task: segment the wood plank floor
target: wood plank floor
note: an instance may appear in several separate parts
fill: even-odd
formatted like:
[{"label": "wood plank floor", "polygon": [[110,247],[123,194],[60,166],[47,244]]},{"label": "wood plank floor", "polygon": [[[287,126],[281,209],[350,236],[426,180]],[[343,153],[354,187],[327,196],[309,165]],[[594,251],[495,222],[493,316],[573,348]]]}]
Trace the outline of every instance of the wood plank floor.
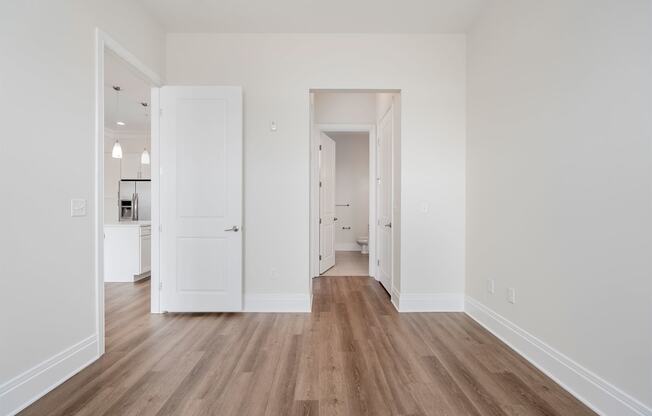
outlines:
[{"label": "wood plank floor", "polygon": [[507,347],[463,313],[398,314],[390,303],[388,295],[375,280],[367,277],[322,277],[315,280],[313,314],[149,314],[149,282],[130,284],[107,284],[106,316],[107,352],[102,358],[23,411],[21,415],[291,415],[453,415],[574,415],[595,415],[591,411]]}]

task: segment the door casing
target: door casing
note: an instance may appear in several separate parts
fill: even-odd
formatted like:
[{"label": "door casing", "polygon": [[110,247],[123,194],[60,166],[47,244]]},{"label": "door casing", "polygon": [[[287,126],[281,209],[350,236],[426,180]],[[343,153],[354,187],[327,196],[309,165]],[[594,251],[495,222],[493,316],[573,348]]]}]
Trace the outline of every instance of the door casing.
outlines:
[{"label": "door casing", "polygon": [[[95,143],[94,178],[95,192],[93,196],[94,204],[94,210],[93,214],[95,251],[94,255],[96,332],[97,342],[97,357],[103,355],[105,351],[105,344],[104,269],[104,129],[104,90],[105,86],[104,61],[105,52],[110,51],[131,67],[153,86],[153,94],[162,83],[161,78],[127,49],[99,28],[95,28]],[[152,299],[152,312],[156,312],[154,303],[158,301],[158,287],[154,285],[154,279],[158,272],[158,266],[154,267],[158,259],[158,233],[153,231],[159,228],[152,217],[152,224]],[[155,125],[154,119],[152,116],[152,150],[151,154],[152,176],[155,175],[154,168],[158,162],[158,157],[153,150],[154,146],[158,147],[158,138],[154,135]],[[154,200],[155,187],[152,187],[152,215],[158,210],[158,200]]]}]

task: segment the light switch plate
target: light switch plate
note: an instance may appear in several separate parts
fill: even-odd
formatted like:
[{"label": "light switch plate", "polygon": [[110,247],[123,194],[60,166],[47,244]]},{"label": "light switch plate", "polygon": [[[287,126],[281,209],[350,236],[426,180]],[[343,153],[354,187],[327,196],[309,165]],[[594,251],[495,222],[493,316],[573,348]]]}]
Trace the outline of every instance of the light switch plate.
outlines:
[{"label": "light switch plate", "polygon": [[495,283],[493,279],[487,279],[487,289],[488,293],[493,294],[495,293]]},{"label": "light switch plate", "polygon": [[71,217],[79,217],[86,216],[86,200],[84,199],[71,199]]},{"label": "light switch plate", "polygon": [[508,291],[508,302],[512,304],[515,304],[516,298],[515,289],[513,288],[509,288]]},{"label": "light switch plate", "polygon": [[275,132],[276,132],[278,127],[277,128],[277,123],[274,121],[273,120],[270,124],[270,131]]}]

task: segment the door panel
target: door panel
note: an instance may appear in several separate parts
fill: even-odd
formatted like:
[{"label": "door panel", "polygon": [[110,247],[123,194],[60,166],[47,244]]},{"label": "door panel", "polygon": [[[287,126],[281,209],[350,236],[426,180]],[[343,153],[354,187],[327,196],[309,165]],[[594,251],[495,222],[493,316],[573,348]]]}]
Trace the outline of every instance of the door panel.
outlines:
[{"label": "door panel", "polygon": [[335,199],[335,179],[336,145],[335,141],[322,132],[320,135],[320,268],[320,274],[324,272],[335,265]]},{"label": "door panel", "polygon": [[392,200],[393,196],[392,183],[393,108],[391,107],[381,119],[378,126],[377,159],[377,261],[377,278],[389,293],[391,293],[392,251]]},{"label": "door panel", "polygon": [[161,111],[160,126],[160,174],[161,252],[162,309],[170,312],[237,311],[242,310],[242,233],[240,229],[242,222],[242,95],[240,87],[162,87],[160,93]]}]

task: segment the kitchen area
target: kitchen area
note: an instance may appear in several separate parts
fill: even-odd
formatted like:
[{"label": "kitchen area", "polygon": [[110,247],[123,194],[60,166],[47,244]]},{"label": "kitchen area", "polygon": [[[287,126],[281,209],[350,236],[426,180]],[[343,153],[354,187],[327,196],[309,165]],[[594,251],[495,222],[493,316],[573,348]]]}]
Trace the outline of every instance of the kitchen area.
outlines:
[{"label": "kitchen area", "polygon": [[107,52],[105,57],[106,73],[105,98],[104,198],[104,282],[134,282],[149,278],[151,274],[151,182],[150,131],[149,104],[150,86],[137,77],[130,68]]}]

